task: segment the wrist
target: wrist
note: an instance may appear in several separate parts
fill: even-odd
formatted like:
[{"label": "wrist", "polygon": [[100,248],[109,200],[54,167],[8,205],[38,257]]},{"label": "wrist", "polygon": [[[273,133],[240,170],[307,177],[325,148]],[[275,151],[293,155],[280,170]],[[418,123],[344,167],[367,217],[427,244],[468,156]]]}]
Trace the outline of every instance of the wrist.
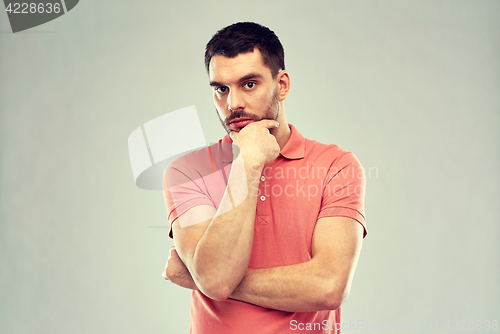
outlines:
[{"label": "wrist", "polygon": [[256,183],[254,182],[256,181],[260,182],[260,178],[262,174],[264,166],[264,164],[263,163],[259,163],[253,162],[254,163],[245,164],[245,168],[247,177],[247,181],[252,184]]}]

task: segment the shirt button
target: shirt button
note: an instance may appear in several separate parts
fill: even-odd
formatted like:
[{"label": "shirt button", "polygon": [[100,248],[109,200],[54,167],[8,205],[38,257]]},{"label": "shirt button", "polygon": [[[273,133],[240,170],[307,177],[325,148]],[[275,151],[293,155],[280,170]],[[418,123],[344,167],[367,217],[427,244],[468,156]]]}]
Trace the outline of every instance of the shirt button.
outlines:
[{"label": "shirt button", "polygon": [[261,196],[260,199],[261,201],[265,201],[266,197],[265,196]]},{"label": "shirt button", "polygon": [[261,176],[261,180],[264,181],[267,179],[263,176]]}]

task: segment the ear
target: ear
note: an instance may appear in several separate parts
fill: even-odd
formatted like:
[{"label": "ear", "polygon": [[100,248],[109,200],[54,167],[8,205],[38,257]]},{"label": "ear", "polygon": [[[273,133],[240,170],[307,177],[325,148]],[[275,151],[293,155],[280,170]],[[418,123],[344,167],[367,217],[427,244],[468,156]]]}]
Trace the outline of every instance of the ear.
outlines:
[{"label": "ear", "polygon": [[280,102],[284,100],[287,96],[290,90],[290,86],[291,82],[290,81],[290,77],[287,71],[283,70],[281,70],[277,75],[276,79],[278,84],[278,97]]}]

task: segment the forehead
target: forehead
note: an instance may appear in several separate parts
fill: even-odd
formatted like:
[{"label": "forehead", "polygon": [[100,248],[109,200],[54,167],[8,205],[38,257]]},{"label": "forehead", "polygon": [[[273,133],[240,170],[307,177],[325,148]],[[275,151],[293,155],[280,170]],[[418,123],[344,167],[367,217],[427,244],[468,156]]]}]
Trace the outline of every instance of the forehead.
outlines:
[{"label": "forehead", "polygon": [[264,77],[272,77],[270,69],[264,64],[263,58],[259,50],[256,48],[251,52],[239,54],[235,57],[231,58],[220,55],[212,56],[209,67],[209,75],[210,81],[214,81],[226,83],[232,82],[244,77],[250,73],[256,73],[260,74]]}]

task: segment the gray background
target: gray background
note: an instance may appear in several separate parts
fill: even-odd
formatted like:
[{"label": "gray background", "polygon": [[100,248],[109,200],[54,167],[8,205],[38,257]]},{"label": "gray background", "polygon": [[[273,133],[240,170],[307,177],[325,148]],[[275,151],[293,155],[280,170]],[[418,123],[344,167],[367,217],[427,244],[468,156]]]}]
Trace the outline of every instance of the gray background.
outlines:
[{"label": "gray background", "polygon": [[343,322],[372,322],[372,328],[360,327],[344,332],[373,333],[381,322],[392,325],[423,324],[423,330],[391,330],[384,333],[425,332],[429,323],[439,321],[439,333],[449,333],[444,327],[446,320],[499,320],[500,116],[500,1],[153,1],[145,2],[83,0],[67,15],[22,33],[12,34],[5,12],[0,13],[0,281],[0,333],[188,333],[190,293],[163,280],[161,275],[172,241],[168,238],[166,213],[161,192],[140,190],[133,182],[126,139],[135,128],[159,115],[191,105],[197,106],[207,142],[214,142],[224,134],[215,113],[203,64],[204,46],[215,31],[237,21],[257,21],[275,30],[285,47],[287,68],[293,84],[285,106],[289,120],[307,137],[354,151],[368,172],[366,203],[369,233],[365,241],[349,299],[343,308]]}]

